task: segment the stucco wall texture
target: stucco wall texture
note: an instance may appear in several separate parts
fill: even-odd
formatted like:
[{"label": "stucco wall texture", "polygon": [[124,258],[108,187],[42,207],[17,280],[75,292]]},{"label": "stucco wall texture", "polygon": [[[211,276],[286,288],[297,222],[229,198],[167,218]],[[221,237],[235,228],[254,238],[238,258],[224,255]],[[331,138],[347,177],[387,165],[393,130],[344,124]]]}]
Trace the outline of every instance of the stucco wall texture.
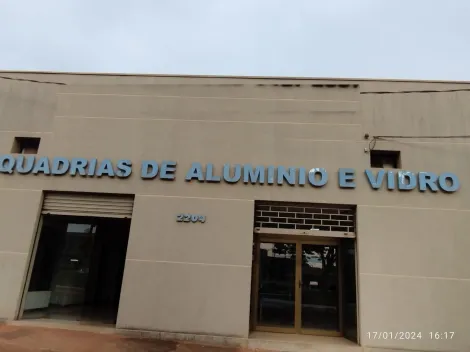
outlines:
[{"label": "stucco wall texture", "polygon": [[[352,204],[357,205],[358,291],[360,341],[362,346],[431,350],[470,350],[470,267],[467,262],[470,249],[470,193],[468,184],[470,143],[466,138],[377,140],[374,149],[401,150],[401,168],[412,171],[453,172],[460,178],[461,188],[455,193],[373,190],[362,171],[370,167],[369,142],[363,136],[446,136],[470,134],[470,93],[458,89],[470,89],[470,83],[331,79],[126,75],[2,72],[0,80],[0,149],[2,154],[10,154],[14,137],[36,136],[41,138],[38,156],[128,159],[135,165],[146,159],[177,161],[176,179],[172,182],[140,179],[137,170],[127,179],[37,176],[0,174],[0,278],[0,318],[12,319],[17,317],[31,251],[39,220],[43,191],[74,191],[136,194],[117,325],[124,328],[246,337],[249,333],[249,321],[254,200]],[[193,161],[214,164],[219,174],[224,163],[327,168],[331,176],[330,182],[322,188],[185,182],[184,175]],[[340,168],[354,168],[357,172],[357,189],[340,189],[334,172]],[[182,226],[174,220],[178,212],[204,213],[208,220],[203,226]],[[368,332],[423,332],[420,340],[373,339]],[[431,332],[455,332],[452,340],[432,340]],[[377,94],[371,92],[429,91],[447,92]],[[31,82],[27,80],[55,82],[60,84]]]}]

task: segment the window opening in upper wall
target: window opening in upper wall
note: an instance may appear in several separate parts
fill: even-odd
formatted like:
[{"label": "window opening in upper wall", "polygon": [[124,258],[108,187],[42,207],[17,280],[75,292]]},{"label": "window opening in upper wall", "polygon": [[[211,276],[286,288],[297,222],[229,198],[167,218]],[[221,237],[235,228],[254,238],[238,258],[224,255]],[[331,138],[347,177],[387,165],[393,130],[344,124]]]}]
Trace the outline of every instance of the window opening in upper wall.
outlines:
[{"label": "window opening in upper wall", "polygon": [[370,153],[370,161],[371,167],[376,168],[392,168],[397,169],[401,167],[401,158],[400,151],[376,150],[372,150]]},{"label": "window opening in upper wall", "polygon": [[37,154],[38,152],[39,147],[40,143],[40,138],[36,137],[15,137],[13,144],[12,151],[10,152],[17,154]]}]

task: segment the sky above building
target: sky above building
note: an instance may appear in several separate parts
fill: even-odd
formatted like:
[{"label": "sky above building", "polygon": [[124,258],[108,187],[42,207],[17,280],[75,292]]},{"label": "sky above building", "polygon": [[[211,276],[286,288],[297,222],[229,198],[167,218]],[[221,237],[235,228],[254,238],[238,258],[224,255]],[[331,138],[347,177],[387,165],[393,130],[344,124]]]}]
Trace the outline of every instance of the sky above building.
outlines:
[{"label": "sky above building", "polygon": [[27,70],[177,74],[338,77],[470,80],[470,0],[464,0],[291,0],[287,1],[275,0],[112,0],[0,0],[0,70]]}]

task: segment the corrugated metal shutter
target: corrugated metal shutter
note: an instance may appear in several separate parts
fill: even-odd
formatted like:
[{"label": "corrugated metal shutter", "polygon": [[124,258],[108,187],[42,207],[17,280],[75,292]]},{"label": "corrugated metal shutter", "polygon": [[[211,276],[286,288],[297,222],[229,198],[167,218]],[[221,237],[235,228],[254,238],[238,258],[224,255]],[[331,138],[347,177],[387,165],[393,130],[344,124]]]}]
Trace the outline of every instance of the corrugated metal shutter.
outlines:
[{"label": "corrugated metal shutter", "polygon": [[133,196],[110,195],[100,194],[59,193],[46,193],[43,202],[42,214],[81,216],[105,217],[116,218],[131,218],[133,209],[134,200]]}]

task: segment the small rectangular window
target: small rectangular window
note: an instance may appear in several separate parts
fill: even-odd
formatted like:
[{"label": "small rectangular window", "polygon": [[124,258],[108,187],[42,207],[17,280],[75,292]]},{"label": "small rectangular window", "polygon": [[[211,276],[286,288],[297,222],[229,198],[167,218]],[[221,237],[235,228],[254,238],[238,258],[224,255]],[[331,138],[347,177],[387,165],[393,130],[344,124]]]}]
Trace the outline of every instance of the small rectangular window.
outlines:
[{"label": "small rectangular window", "polygon": [[371,150],[370,155],[370,161],[371,167],[376,168],[392,168],[397,169],[401,167],[400,151],[375,150],[374,150]]},{"label": "small rectangular window", "polygon": [[11,152],[15,154],[37,154],[38,152],[39,147],[40,143],[40,138],[36,137],[15,137],[15,138]]}]

